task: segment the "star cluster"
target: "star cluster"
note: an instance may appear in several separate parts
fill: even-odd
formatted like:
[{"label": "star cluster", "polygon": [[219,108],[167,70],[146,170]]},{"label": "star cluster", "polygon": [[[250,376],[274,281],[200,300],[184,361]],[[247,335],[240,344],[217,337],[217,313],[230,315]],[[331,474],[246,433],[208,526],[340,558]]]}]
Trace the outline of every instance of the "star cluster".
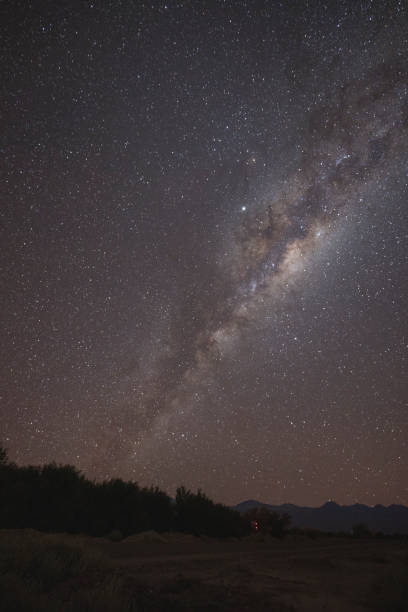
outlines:
[{"label": "star cluster", "polygon": [[407,353],[408,349],[407,180],[408,146],[408,13],[403,1],[312,3],[230,1],[204,2],[23,2],[3,3],[3,62],[1,228],[1,293],[2,297],[0,439],[18,463],[70,462],[98,480],[115,476],[161,486],[172,495],[179,484],[202,489],[219,502],[234,503],[247,498],[315,505],[334,498],[341,503],[408,503],[406,472],[408,458]]}]

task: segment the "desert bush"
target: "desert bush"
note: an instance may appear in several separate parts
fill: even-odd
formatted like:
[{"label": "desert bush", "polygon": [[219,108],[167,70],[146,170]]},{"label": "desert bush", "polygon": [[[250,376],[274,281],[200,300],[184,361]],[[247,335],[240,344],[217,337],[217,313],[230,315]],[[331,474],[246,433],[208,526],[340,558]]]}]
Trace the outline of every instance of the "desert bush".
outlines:
[{"label": "desert bush", "polygon": [[353,537],[358,538],[365,538],[373,536],[371,532],[365,523],[359,523],[352,526],[352,533]]},{"label": "desert bush", "polygon": [[248,521],[253,524],[256,524],[259,532],[266,533],[275,537],[282,537],[285,533],[290,523],[290,516],[286,514],[280,515],[275,512],[271,512],[267,507],[255,507],[257,508],[252,508],[246,512],[245,516]]}]

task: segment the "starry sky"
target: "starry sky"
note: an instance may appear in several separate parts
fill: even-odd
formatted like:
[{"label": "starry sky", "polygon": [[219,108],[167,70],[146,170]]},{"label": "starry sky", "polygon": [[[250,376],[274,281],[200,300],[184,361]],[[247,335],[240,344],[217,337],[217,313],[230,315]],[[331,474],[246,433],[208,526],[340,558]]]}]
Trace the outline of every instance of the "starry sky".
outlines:
[{"label": "starry sky", "polygon": [[332,498],[339,503],[408,504],[408,257],[408,7],[404,1],[162,1],[103,0],[58,2],[13,0],[1,3],[2,53],[0,255],[1,310],[0,439],[17,463],[71,462],[93,479],[117,477],[160,486],[172,496],[179,485],[203,489],[214,500],[232,504],[251,497],[267,502],[319,505]]}]

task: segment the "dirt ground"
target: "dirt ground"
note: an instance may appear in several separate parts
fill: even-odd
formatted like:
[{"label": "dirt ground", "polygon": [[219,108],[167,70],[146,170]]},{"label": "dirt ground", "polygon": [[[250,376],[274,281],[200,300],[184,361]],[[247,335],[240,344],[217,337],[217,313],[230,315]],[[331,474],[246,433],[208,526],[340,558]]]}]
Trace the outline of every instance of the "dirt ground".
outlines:
[{"label": "dirt ground", "polygon": [[110,543],[100,540],[98,544],[109,557],[122,566],[127,576],[147,585],[153,595],[158,592],[166,594],[170,601],[179,602],[197,602],[192,609],[209,610],[260,611],[273,610],[349,612],[368,610],[399,611],[408,612],[408,542],[394,540],[355,540],[330,537],[313,540],[301,537],[289,536],[282,540],[218,542],[198,540],[190,536],[170,536],[163,542],[135,537],[116,543]]},{"label": "dirt ground", "polygon": [[320,612],[355,612],[359,611],[408,612],[408,539],[358,539],[335,537],[312,538],[289,535],[282,539],[264,539],[255,535],[242,540],[219,541],[179,534],[159,534],[152,532],[136,535],[117,542],[106,539],[58,534],[45,534],[31,530],[0,530],[0,612],[144,612]]}]

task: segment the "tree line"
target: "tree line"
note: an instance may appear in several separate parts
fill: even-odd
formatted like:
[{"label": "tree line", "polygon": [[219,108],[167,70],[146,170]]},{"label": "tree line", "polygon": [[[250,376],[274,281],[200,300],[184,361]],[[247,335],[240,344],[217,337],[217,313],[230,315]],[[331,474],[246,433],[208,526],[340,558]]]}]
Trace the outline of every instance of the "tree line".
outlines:
[{"label": "tree line", "polygon": [[105,536],[115,532],[124,537],[143,531],[152,530],[159,532],[174,531],[214,537],[242,537],[251,532],[251,523],[249,518],[224,505],[215,503],[200,491],[194,493],[182,487],[178,488],[175,501],[157,487],[140,487],[137,483],[116,478],[102,482],[90,481],[73,465],[58,465],[53,463],[42,466],[19,466],[9,461],[5,450],[0,446],[0,529],[30,528],[47,532],[85,533],[94,536]]}]

